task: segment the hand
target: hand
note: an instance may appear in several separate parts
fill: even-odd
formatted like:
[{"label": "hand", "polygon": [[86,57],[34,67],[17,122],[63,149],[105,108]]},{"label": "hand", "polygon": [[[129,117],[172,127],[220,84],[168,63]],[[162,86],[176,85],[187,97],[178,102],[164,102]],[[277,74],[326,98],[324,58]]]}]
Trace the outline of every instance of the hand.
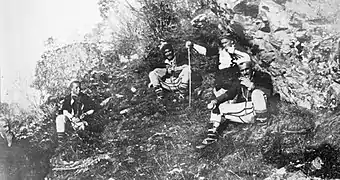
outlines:
[{"label": "hand", "polygon": [[186,48],[188,49],[192,49],[193,47],[193,43],[191,41],[187,41],[185,45]]},{"label": "hand", "polygon": [[240,77],[240,84],[245,86],[246,87],[250,90],[254,88],[254,83],[250,81],[250,79],[244,77]]},{"label": "hand", "polygon": [[227,51],[232,54],[236,53],[235,52],[235,47],[233,46],[229,46],[231,47],[227,47]]},{"label": "hand", "polygon": [[87,115],[88,114],[84,113],[80,115],[82,116],[79,117],[80,120],[84,119]]},{"label": "hand", "polygon": [[168,74],[172,74],[174,70],[174,67],[170,65],[166,65],[166,69]]},{"label": "hand", "polygon": [[208,109],[210,110],[215,108],[217,103],[217,101],[216,100],[212,100],[207,106]]},{"label": "hand", "polygon": [[78,122],[73,124],[73,129],[76,130],[84,130],[86,125],[87,127],[88,125],[89,124],[85,121],[81,121],[83,122]]},{"label": "hand", "polygon": [[80,119],[76,117],[74,117],[70,120],[75,123],[80,122]]}]

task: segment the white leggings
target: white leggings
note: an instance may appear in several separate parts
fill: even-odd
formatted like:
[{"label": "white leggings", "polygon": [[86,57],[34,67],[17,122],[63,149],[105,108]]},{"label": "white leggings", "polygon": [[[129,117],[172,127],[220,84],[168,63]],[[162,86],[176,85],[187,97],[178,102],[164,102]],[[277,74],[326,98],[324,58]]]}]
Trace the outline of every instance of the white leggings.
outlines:
[{"label": "white leggings", "polygon": [[252,92],[251,97],[252,101],[237,103],[233,103],[225,102],[219,105],[220,114],[215,113],[211,112],[211,115],[210,122],[216,123],[220,123],[221,121],[222,115],[227,119],[233,122],[244,123],[253,123],[255,119],[257,114],[266,113],[267,113],[267,98],[265,94],[262,90],[256,89]]},{"label": "white leggings", "polygon": [[182,69],[180,74],[179,74],[178,78],[171,81],[162,81],[161,78],[166,75],[167,71],[166,68],[157,68],[152,71],[149,73],[149,77],[150,81],[154,87],[161,86],[161,87],[170,91],[174,91],[182,89],[186,89],[188,87],[190,71],[189,66],[187,66]]},{"label": "white leggings", "polygon": [[69,121],[69,119],[67,116],[63,115],[58,115],[56,118],[56,129],[57,133],[61,133],[65,132],[65,125],[68,119]]}]

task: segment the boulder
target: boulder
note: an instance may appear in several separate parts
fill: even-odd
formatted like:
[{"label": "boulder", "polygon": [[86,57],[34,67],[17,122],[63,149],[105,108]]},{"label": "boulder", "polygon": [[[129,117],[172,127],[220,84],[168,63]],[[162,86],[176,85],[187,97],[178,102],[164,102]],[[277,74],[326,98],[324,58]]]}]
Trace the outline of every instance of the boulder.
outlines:
[{"label": "boulder", "polygon": [[230,9],[234,9],[234,7],[240,3],[246,1],[244,0],[218,0],[216,1],[221,7]]},{"label": "boulder", "polygon": [[290,28],[289,22],[290,16],[285,10],[284,6],[278,4],[271,0],[261,0],[259,6],[259,16],[269,21],[271,29],[274,32],[279,29],[286,29]]}]

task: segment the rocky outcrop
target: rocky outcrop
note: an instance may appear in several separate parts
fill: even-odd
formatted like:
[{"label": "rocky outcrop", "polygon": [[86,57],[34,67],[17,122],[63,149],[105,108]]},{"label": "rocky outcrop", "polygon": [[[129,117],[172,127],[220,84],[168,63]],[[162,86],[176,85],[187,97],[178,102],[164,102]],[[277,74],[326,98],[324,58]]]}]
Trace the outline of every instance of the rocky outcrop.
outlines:
[{"label": "rocky outcrop", "polygon": [[[222,0],[217,2],[223,7],[230,8],[234,10],[231,23],[241,24],[245,29],[245,34],[250,37],[253,45],[252,50],[254,54],[253,59],[259,63],[262,68],[267,70],[273,77],[275,84],[275,90],[280,93],[282,98],[287,101],[308,109],[317,109],[332,108],[336,107],[339,100],[340,85],[337,81],[339,64],[337,58],[339,54],[337,42],[339,38],[337,31],[336,19],[331,15],[337,15],[336,6],[336,2],[330,2],[325,6],[316,1],[311,2],[294,0],[290,1],[266,0],[250,1]],[[255,6],[259,7],[256,16],[250,16],[241,9],[246,9],[253,8]],[[320,7],[318,12],[312,11],[316,7]]]}]

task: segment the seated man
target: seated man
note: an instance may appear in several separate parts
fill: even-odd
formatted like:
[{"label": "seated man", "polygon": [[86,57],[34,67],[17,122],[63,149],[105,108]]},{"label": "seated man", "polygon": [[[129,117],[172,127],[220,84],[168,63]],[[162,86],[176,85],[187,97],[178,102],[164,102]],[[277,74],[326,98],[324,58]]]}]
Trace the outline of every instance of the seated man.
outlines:
[{"label": "seated man", "polygon": [[215,80],[213,92],[216,97],[226,92],[230,88],[234,86],[238,83],[239,71],[235,61],[250,61],[250,56],[246,53],[238,49],[242,47],[237,47],[235,39],[232,35],[228,34],[220,37],[220,46],[213,48],[208,48],[195,44],[190,41],[186,41],[186,47],[194,49],[197,52],[208,57],[218,55],[218,69],[215,75]]},{"label": "seated man", "polygon": [[[162,54],[164,55],[165,59],[164,63],[157,66],[154,70],[149,73],[149,77],[150,81],[149,86],[154,88],[158,99],[164,99],[164,94],[163,90],[174,91],[179,92],[182,97],[187,93],[189,80],[190,71],[188,63],[188,59],[183,56],[178,55],[180,54],[175,54],[174,50],[171,44],[164,43],[161,48]],[[179,73],[177,78],[175,73]]]},{"label": "seated man", "polygon": [[191,48],[195,50],[199,53],[206,56],[213,56],[218,55],[219,60],[218,69],[219,70],[230,68],[236,66],[235,61],[239,59],[250,60],[250,57],[245,51],[242,47],[237,45],[234,36],[227,34],[228,35],[224,35],[219,38],[220,43],[219,47],[217,47],[207,48],[197,44],[192,43],[191,41],[187,41],[186,44],[186,48]]},{"label": "seated man", "polygon": [[85,94],[81,92],[81,82],[75,80],[70,83],[70,87],[71,93],[67,96],[65,98],[62,105],[61,110],[62,114],[58,115],[56,118],[56,129],[58,138],[58,142],[59,146],[63,144],[65,136],[65,130],[66,124],[71,123],[73,129],[77,131],[82,130],[86,129],[85,128],[88,124],[87,119],[89,119],[85,117],[92,115],[93,114],[95,109],[93,101]]},{"label": "seated man", "polygon": [[6,118],[1,118],[0,121],[0,136],[3,141],[6,142],[7,146],[10,147],[11,147],[13,142],[15,138],[14,134],[11,130],[9,120],[5,119]]},{"label": "seated man", "polygon": [[[208,133],[208,137],[203,140],[202,145],[196,148],[202,148],[209,144],[217,141],[217,129],[220,125],[222,116],[223,116],[228,120],[232,122],[243,123],[252,123],[257,122],[262,123],[266,123],[268,117],[267,106],[267,97],[272,96],[273,90],[273,86],[271,78],[269,74],[260,71],[254,70],[254,63],[249,60],[242,59],[236,62],[239,68],[241,74],[238,85],[234,84],[232,88],[216,97],[208,106],[209,109],[212,109]],[[229,103],[228,100],[233,100],[234,103]]]}]

